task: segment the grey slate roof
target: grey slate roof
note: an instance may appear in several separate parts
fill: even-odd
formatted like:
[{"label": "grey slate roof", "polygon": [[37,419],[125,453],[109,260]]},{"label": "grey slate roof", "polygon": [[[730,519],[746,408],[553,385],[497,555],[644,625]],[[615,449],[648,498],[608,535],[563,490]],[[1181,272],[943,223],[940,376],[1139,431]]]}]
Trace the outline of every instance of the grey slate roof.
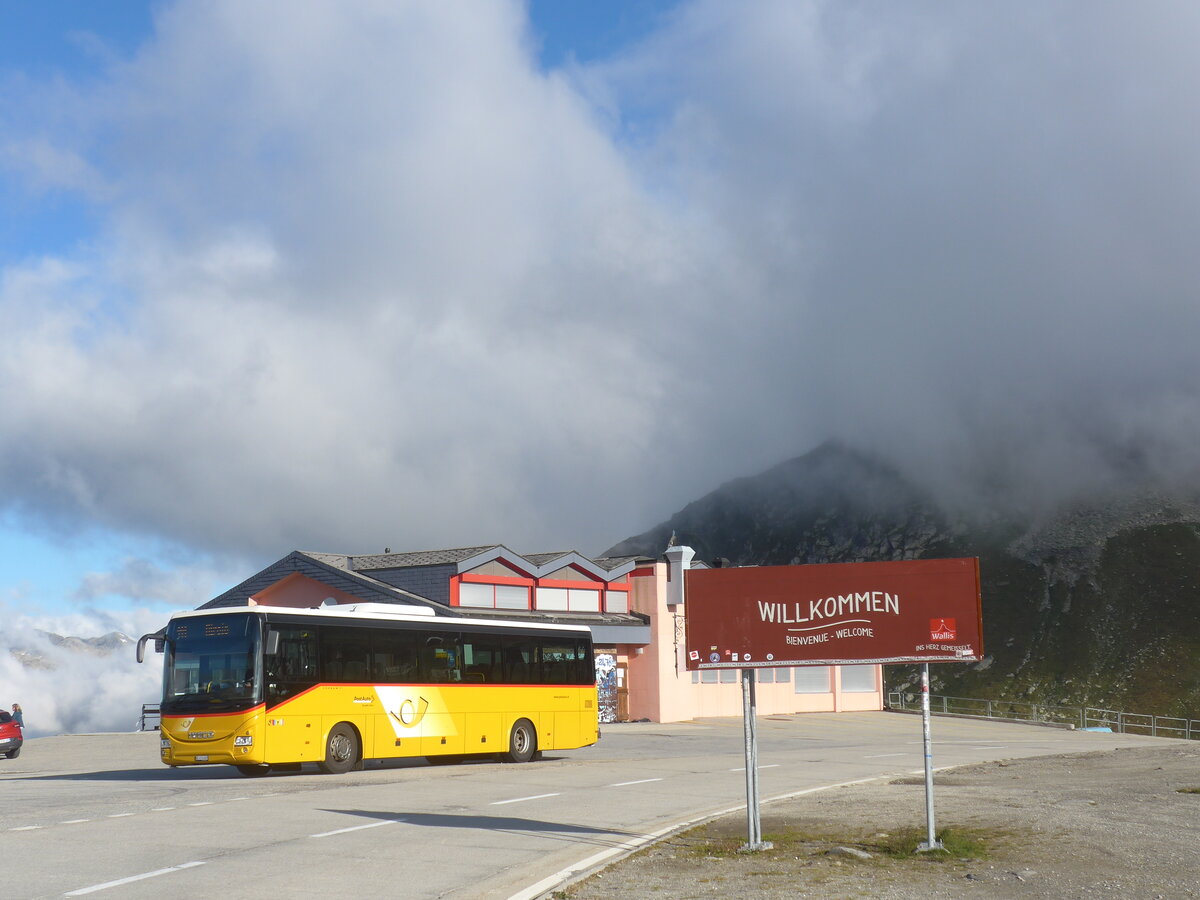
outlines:
[{"label": "grey slate roof", "polygon": [[358,555],[347,557],[354,571],[388,568],[395,568],[456,563],[485,552],[503,546],[498,544],[484,546],[400,553],[365,555]]},{"label": "grey slate roof", "polygon": [[543,566],[550,561],[562,557],[568,556],[576,551],[560,551],[545,553],[531,553],[521,554],[522,557],[538,566]]},{"label": "grey slate roof", "polygon": [[413,593],[347,569],[344,562],[346,558],[340,555],[295,551],[243,582],[204,604],[200,608],[214,608],[245,605],[250,596],[269,587],[290,574],[297,573],[322,581],[363,601],[414,605],[430,607],[445,615],[456,616],[455,610]]},{"label": "grey slate roof", "polygon": [[322,559],[335,566],[359,573],[375,570],[458,564],[489,554],[500,554],[514,561],[522,560],[544,572],[557,560],[561,559],[565,565],[575,562],[589,563],[606,572],[611,572],[623,566],[630,568],[639,557],[631,556],[593,559],[573,550],[533,553],[518,553],[501,544],[400,553],[349,555],[322,553],[308,553],[312,557]]},{"label": "grey slate roof", "polygon": [[591,561],[608,572],[628,563],[635,563],[639,561],[646,561],[648,558],[636,556],[623,556],[621,557],[607,557],[593,558]]}]

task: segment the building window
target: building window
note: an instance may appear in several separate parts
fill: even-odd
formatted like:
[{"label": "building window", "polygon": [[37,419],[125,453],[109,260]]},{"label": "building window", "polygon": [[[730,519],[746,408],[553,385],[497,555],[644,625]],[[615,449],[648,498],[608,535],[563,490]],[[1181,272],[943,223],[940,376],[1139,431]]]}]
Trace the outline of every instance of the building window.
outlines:
[{"label": "building window", "polygon": [[605,608],[608,613],[629,613],[629,593],[626,591],[605,591]]},{"label": "building window", "polygon": [[536,593],[537,609],[551,611],[566,611],[568,607],[568,589],[552,588],[544,588],[538,587]]},{"label": "building window", "polygon": [[539,587],[536,592],[537,608],[544,611],[600,612],[600,590],[556,588],[547,588]]},{"label": "building window", "polygon": [[876,666],[868,663],[863,665],[849,665],[840,667],[841,677],[841,688],[842,692],[873,693],[877,690],[876,681]]},{"label": "building window", "polygon": [[794,693],[800,694],[815,693],[830,693],[830,670],[828,666],[804,666],[795,668]]},{"label": "building window", "polygon": [[774,683],[775,679],[775,669],[771,668],[760,668],[756,670],[758,683]]},{"label": "building window", "polygon": [[712,669],[701,670],[701,682],[705,684],[713,684],[718,683],[718,670]]},{"label": "building window", "polygon": [[791,670],[788,668],[775,668],[775,681],[778,683],[790,683],[790,674]]},{"label": "building window", "polygon": [[573,588],[568,590],[568,608],[572,611],[600,612],[601,590],[582,590]]},{"label": "building window", "polygon": [[459,605],[465,607],[477,607],[494,608],[494,586],[490,585],[474,583],[460,583],[458,593]]},{"label": "building window", "polygon": [[529,588],[516,585],[497,585],[469,582],[464,582],[459,585],[458,597],[459,606],[466,607],[506,609],[529,609]]},{"label": "building window", "polygon": [[736,683],[739,679],[739,670],[730,668],[719,669],[721,683]]},{"label": "building window", "polygon": [[495,607],[499,609],[529,609],[529,589],[523,586],[511,585],[495,585]]}]

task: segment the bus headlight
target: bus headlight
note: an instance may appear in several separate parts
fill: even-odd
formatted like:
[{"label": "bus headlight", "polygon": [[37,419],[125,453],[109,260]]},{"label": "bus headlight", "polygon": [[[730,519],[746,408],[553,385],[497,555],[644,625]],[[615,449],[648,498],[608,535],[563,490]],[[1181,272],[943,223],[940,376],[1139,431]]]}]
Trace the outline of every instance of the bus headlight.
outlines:
[{"label": "bus headlight", "polygon": [[169,739],[163,738],[160,741],[161,748],[166,749],[170,747],[171,743]]},{"label": "bus headlight", "polygon": [[253,745],[253,737],[250,735],[243,735],[241,736],[236,736],[234,740],[234,747],[245,747]]}]

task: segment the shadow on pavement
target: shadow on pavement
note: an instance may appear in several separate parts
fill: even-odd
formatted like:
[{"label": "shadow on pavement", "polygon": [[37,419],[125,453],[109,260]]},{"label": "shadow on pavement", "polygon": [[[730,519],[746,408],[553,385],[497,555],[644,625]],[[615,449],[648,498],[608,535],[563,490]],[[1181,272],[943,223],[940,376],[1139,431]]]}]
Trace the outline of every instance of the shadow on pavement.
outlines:
[{"label": "shadow on pavement", "polygon": [[633,837],[640,837],[640,833],[595,827],[573,823],[552,822],[518,817],[465,814],[409,813],[346,809],[325,809],[326,812],[384,821],[390,821],[422,827],[453,828],[508,833],[541,833],[563,837],[574,842],[611,846]]}]

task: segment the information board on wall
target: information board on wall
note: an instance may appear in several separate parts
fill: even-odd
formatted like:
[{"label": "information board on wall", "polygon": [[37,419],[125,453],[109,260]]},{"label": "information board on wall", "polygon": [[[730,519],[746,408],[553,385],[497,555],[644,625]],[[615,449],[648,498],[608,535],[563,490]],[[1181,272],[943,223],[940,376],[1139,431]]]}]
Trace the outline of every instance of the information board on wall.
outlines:
[{"label": "information board on wall", "polygon": [[686,669],[737,668],[832,664],[967,661],[982,659],[982,616],[978,559],[959,558],[889,562],[699,569],[685,572]]}]

